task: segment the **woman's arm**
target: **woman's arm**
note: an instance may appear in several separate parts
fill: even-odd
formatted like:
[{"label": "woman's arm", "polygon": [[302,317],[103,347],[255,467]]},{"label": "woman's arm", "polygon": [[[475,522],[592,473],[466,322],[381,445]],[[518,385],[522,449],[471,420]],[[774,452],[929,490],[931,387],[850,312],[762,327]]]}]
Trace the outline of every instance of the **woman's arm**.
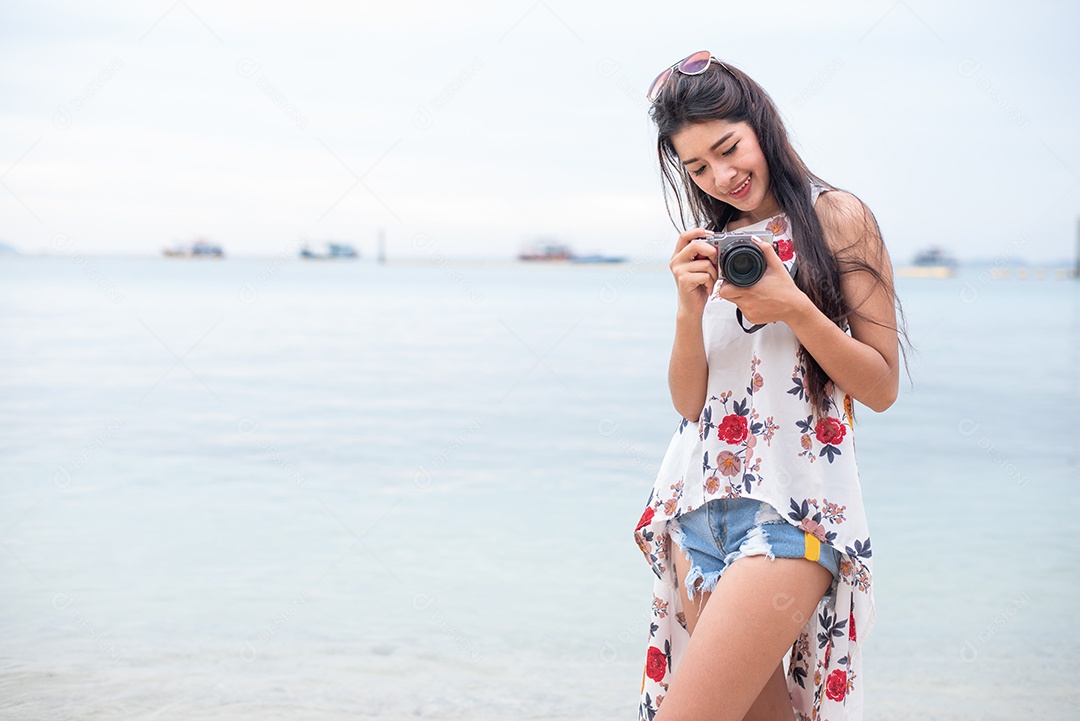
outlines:
[{"label": "woman's arm", "polygon": [[682,417],[692,421],[699,419],[706,400],[708,376],[708,369],[702,330],[702,318],[700,314],[684,313],[681,309],[677,315],[675,336],[669,366],[669,387],[674,407]]},{"label": "woman's arm", "polygon": [[[898,394],[900,364],[892,265],[871,211],[856,196],[840,191],[823,193],[816,205],[826,241],[838,263],[842,295],[853,312],[849,317],[850,337],[814,307],[795,314],[788,322],[804,346],[834,383],[858,401],[877,412],[884,411],[892,405]],[[872,267],[882,279],[878,281],[862,264]]]},{"label": "woman's arm", "polygon": [[[801,343],[835,384],[857,401],[878,412],[886,410],[896,399],[899,382],[899,354],[891,263],[871,213],[860,200],[842,190],[822,194],[816,205],[827,243],[837,260],[841,274],[841,293],[854,312],[849,318],[850,336],[826,317],[790,279],[770,245],[760,244],[774,270],[750,289],[738,289],[725,285],[720,294],[740,306],[747,321],[757,323],[779,321],[787,323]],[[874,268],[882,279],[882,283],[864,269],[858,269],[861,262]]]},{"label": "woman's arm", "polygon": [[678,294],[678,307],[675,336],[669,366],[669,387],[674,407],[681,416],[692,421],[699,419],[706,400],[708,371],[702,328],[702,313],[717,278],[715,262],[716,247],[696,240],[711,233],[701,228],[691,230],[680,235],[669,266],[675,278]]}]

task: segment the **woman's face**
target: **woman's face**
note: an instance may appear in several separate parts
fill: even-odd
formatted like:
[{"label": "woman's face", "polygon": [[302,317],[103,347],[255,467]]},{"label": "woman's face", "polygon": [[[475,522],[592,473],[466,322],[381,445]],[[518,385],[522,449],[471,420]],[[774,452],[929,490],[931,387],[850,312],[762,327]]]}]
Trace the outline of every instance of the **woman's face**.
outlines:
[{"label": "woman's face", "polygon": [[740,213],[740,217],[756,222],[777,214],[781,211],[771,191],[769,170],[755,133],[746,122],[730,122],[723,119],[688,125],[671,137],[672,145],[690,177],[703,192],[736,208]]}]

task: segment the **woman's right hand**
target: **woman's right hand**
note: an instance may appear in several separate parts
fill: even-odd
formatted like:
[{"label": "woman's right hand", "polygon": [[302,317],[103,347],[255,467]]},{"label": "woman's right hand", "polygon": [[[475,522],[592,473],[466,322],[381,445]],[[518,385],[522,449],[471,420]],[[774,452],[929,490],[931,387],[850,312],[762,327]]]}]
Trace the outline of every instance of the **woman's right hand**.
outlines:
[{"label": "woman's right hand", "polygon": [[718,278],[716,263],[717,248],[701,239],[711,235],[712,231],[702,228],[694,228],[679,235],[669,266],[676,280],[679,308],[679,312],[693,313],[700,317]]}]

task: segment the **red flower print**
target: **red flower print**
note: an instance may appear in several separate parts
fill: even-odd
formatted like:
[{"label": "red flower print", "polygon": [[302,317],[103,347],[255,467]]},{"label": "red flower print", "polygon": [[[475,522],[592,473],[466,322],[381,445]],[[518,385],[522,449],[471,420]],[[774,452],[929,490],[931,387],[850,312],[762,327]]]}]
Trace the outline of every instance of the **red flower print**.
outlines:
[{"label": "red flower print", "polygon": [[788,226],[787,220],[781,216],[777,216],[770,221],[767,226],[767,231],[777,236],[787,230]]},{"label": "red flower print", "polygon": [[826,694],[828,698],[834,701],[842,701],[846,695],[847,687],[847,680],[846,671],[839,669],[835,669],[828,677],[826,681]]},{"label": "red flower print", "polygon": [[842,441],[846,433],[846,428],[840,419],[831,417],[819,419],[815,427],[815,433],[819,442],[826,445],[837,445]]},{"label": "red flower print", "polygon": [[790,240],[781,239],[776,241],[777,249],[780,260],[785,261],[791,260],[794,255],[792,244]]},{"label": "red flower print", "polygon": [[652,506],[648,506],[643,513],[634,531],[640,530],[651,522],[654,516],[655,512]]},{"label": "red flower print", "polygon": [[667,662],[665,655],[660,649],[650,645],[648,650],[646,668],[646,675],[654,681],[659,682],[664,678],[666,672]]},{"label": "red flower print", "polygon": [[717,461],[718,467],[722,475],[728,477],[736,476],[741,470],[741,462],[738,456],[728,451],[723,451],[718,454]]},{"label": "red flower print", "polygon": [[741,443],[746,439],[748,432],[748,426],[746,417],[733,414],[724,417],[718,427],[718,438],[732,445]]},{"label": "red flower print", "polygon": [[849,616],[849,639],[852,643],[857,641],[857,637],[855,625],[855,621],[853,615],[853,610]]}]

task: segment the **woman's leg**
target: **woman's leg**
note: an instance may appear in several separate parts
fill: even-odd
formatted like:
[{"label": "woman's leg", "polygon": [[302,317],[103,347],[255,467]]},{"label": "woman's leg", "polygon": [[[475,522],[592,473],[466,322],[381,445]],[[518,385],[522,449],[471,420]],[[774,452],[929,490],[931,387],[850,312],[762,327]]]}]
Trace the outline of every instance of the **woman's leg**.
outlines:
[{"label": "woman's leg", "polygon": [[787,684],[786,676],[782,662],[780,662],[742,720],[745,721],[794,721],[795,717]]},{"label": "woman's leg", "polygon": [[681,585],[690,563],[677,549],[673,555],[690,639],[655,721],[740,721],[744,719],[791,719],[793,715],[782,670],[782,661],[831,583],[832,575],[818,563],[802,559],[769,559],[763,555],[739,558],[723,573],[712,594],[697,593],[691,602]]}]

